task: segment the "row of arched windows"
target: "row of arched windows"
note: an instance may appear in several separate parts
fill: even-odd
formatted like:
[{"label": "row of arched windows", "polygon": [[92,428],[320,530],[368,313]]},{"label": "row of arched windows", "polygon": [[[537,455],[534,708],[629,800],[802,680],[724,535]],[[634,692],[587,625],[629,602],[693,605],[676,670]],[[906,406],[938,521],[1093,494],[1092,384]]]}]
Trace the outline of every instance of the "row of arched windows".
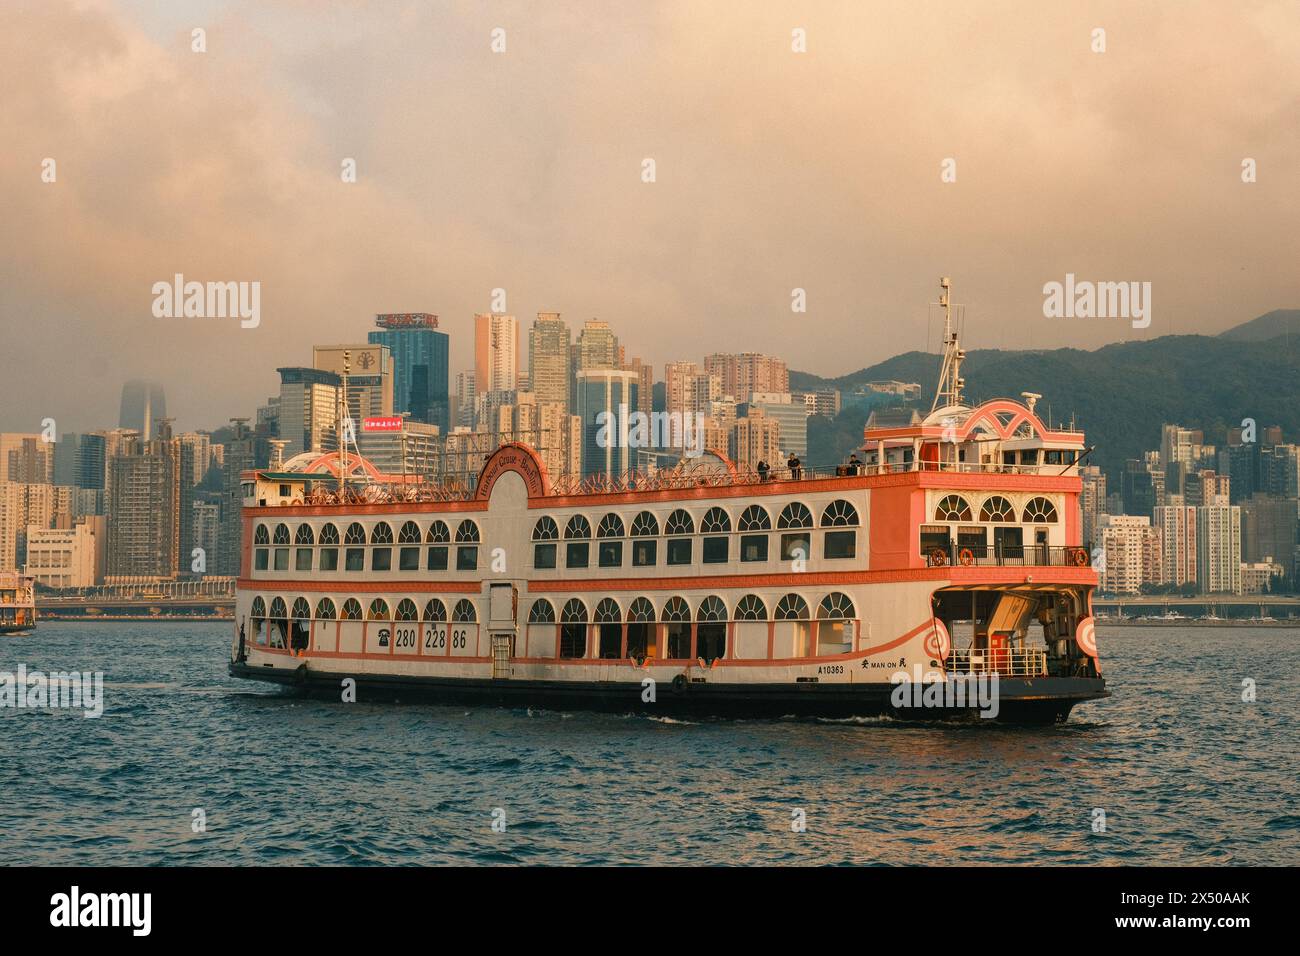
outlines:
[{"label": "row of arched windows", "polygon": [[[935,508],[934,520],[942,522],[972,522],[974,512],[969,502],[962,495],[951,494],[944,497]],[[998,494],[986,498],[979,510],[979,521],[995,523],[1013,523],[1017,521],[1016,510],[1008,499]],[[1058,520],[1056,507],[1048,498],[1038,496],[1030,499],[1022,509],[1020,521],[1024,523],[1054,523]]]},{"label": "row of arched windows", "polygon": [[[401,599],[391,611],[389,603],[381,598],[372,599],[364,613],[361,602],[355,598],[347,598],[340,607],[329,597],[319,599],[313,609],[306,597],[299,597],[294,600],[291,613],[284,599],[278,596],[272,599],[269,608],[262,596],[256,596],[251,604],[250,617],[256,622],[264,619],[283,620],[329,620],[422,621],[445,622],[449,620],[447,606],[438,598],[428,599],[421,613],[412,599]],[[468,599],[460,599],[454,605],[449,619],[455,623],[476,623],[477,614],[474,602]]]},{"label": "row of arched windows", "polygon": [[[396,538],[397,544],[451,543],[452,539],[449,525],[441,520],[434,520],[423,534],[417,522],[408,520],[400,526]],[[395,539],[392,524],[382,521],[373,526],[368,537],[361,523],[351,522],[341,538],[344,545],[393,544]],[[320,530],[319,539],[311,525],[304,523],[299,525],[294,533],[292,543],[296,545],[340,545],[339,527],[327,522]],[[254,546],[290,545],[290,530],[288,524],[280,523],[271,532],[266,524],[259,524],[255,531]],[[480,533],[477,523],[470,519],[459,521],[455,535],[455,543],[480,543]]]},{"label": "row of arched windows", "polygon": [[[668,515],[661,526],[659,520],[651,511],[638,512],[631,522],[631,537],[680,536],[698,534],[725,534],[733,531],[732,515],[725,509],[714,505],[707,510],[697,524],[695,518],[685,509],[676,509]],[[826,506],[821,515],[820,527],[855,527],[860,523],[857,511],[853,504],[843,499],[837,499]],[[813,529],[813,514],[804,503],[796,501],[785,505],[776,522],[776,530]],[[752,504],[741,513],[734,528],[740,532],[773,530],[771,514],[762,505]],[[598,522],[595,538],[619,538],[627,536],[624,519],[616,513],[607,513]],[[562,537],[566,540],[592,538],[592,524],[586,516],[577,513],[567,520]],[[559,540],[562,534],[554,517],[542,516],[535,524],[532,534],[533,541]]]},{"label": "row of arched windows", "polygon": [[[395,538],[392,524],[384,521],[376,523],[368,534],[359,522],[347,524],[341,539],[338,526],[327,522],[317,534],[310,524],[302,523],[294,530],[291,550],[289,525],[280,522],[271,531],[266,524],[258,524],[254,534],[254,570],[289,571],[292,550],[293,570],[301,572],[339,570],[352,571],[445,571],[449,567],[453,535],[447,523],[438,518],[423,531],[415,521],[409,520],[400,525]],[[457,524],[455,535],[455,566],[457,571],[475,571],[478,566],[478,549],[481,539],[478,523],[465,518]]]},{"label": "row of arched windows", "polygon": [[[807,601],[799,594],[787,593],[778,600],[771,618],[765,600],[757,594],[746,594],[736,604],[734,616],[729,616],[725,602],[716,595],[707,596],[697,605],[694,616],[685,598],[675,596],[667,599],[657,614],[653,603],[646,597],[637,597],[627,605],[626,614],[615,599],[607,597],[602,599],[591,609],[582,599],[572,598],[563,604],[557,618],[555,605],[547,598],[539,598],[533,602],[529,611],[528,624],[568,623],[618,623],[625,618],[630,623],[665,623],[697,621],[704,622],[787,620],[812,620]],[[817,618],[823,620],[851,620],[857,616],[852,599],[841,592],[831,592],[823,598],[818,607]]]}]

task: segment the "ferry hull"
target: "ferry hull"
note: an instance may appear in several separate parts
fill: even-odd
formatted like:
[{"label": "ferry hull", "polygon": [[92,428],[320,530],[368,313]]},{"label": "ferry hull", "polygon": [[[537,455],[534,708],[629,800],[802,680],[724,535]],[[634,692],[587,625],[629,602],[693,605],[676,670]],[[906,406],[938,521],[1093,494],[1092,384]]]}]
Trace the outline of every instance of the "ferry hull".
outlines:
[{"label": "ferry hull", "polygon": [[[892,703],[893,685],[882,682],[851,684],[836,683],[724,684],[713,682],[659,682],[653,702],[643,701],[640,683],[457,678],[408,675],[363,674],[323,671],[303,666],[291,669],[234,662],[228,667],[231,676],[283,685],[307,696],[339,701],[343,679],[355,679],[358,701],[405,702],[627,713],[679,717],[758,718],[796,717],[834,719],[887,717],[901,721],[982,720],[974,707],[900,708]],[[1021,724],[1050,724],[1065,721],[1076,704],[1109,696],[1102,678],[1032,678],[1002,677],[999,682],[997,714],[989,722]]]}]

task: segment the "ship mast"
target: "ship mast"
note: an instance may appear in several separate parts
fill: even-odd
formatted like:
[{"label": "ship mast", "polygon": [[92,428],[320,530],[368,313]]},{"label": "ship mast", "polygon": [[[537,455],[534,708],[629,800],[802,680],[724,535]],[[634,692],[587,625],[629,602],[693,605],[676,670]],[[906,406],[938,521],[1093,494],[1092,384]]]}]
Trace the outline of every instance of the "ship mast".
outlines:
[{"label": "ship mast", "polygon": [[341,425],[339,439],[339,492],[340,500],[345,500],[347,457],[346,445],[350,421],[350,414],[347,396],[347,388],[350,369],[350,350],[344,350],[343,359],[342,386],[340,392],[341,412],[338,418]]},{"label": "ship mast", "polygon": [[960,375],[960,366],[965,356],[964,350],[960,348],[957,333],[953,325],[950,292],[951,281],[949,277],[942,277],[940,283],[942,290],[938,304],[944,309],[945,319],[943,360],[940,378],[931,413],[942,407],[962,404],[961,390],[965,382]]}]

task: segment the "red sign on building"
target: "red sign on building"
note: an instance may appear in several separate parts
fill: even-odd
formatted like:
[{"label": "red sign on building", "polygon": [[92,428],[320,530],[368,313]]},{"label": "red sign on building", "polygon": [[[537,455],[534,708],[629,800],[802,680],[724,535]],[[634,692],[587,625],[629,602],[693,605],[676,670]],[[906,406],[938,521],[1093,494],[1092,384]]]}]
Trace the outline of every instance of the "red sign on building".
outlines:
[{"label": "red sign on building", "polygon": [[368,417],[362,419],[363,431],[401,431],[403,420],[400,416],[396,417]]}]

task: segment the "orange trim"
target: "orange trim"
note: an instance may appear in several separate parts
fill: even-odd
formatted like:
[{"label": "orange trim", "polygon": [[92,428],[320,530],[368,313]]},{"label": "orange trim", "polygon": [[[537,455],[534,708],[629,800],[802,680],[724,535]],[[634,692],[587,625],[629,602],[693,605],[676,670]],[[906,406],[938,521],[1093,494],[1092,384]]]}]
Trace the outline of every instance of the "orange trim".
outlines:
[{"label": "orange trim", "polygon": [[1026,577],[1034,577],[1034,584],[1096,584],[1096,574],[1089,568],[1031,566],[1011,568],[994,566],[953,567],[947,566],[940,568],[922,568],[876,571],[783,573],[764,575],[731,575],[653,578],[528,580],[529,596],[551,592],[665,590],[716,588],[742,588],[787,587],[792,590],[815,585],[841,585],[933,581],[943,584],[1023,584]]}]

